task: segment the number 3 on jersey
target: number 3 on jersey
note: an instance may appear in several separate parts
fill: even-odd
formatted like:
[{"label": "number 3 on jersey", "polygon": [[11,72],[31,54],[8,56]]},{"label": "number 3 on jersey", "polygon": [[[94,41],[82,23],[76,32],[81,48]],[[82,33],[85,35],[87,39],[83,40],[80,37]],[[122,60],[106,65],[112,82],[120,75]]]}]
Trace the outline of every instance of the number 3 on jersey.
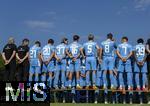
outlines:
[{"label": "number 3 on jersey", "polygon": [[136,47],[136,52],[137,50],[136,54],[137,56],[141,56],[145,54],[145,47]]}]

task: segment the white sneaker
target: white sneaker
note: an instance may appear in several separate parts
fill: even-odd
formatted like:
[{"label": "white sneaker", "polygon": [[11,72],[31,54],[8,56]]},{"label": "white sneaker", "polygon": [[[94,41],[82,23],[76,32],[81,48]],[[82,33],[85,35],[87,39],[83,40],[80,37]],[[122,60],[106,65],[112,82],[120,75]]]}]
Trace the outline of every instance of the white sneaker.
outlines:
[{"label": "white sneaker", "polygon": [[150,104],[150,101],[147,103]]},{"label": "white sneaker", "polygon": [[63,103],[65,103],[65,99],[64,98]]},{"label": "white sneaker", "polygon": [[75,103],[74,99],[72,102],[73,103]]},{"label": "white sneaker", "polygon": [[98,103],[97,100],[93,103],[97,104]]},{"label": "white sneaker", "polygon": [[65,89],[66,88],[63,84],[61,88],[61,89]]},{"label": "white sneaker", "polygon": [[105,100],[104,104],[108,104],[107,100],[106,102]]}]

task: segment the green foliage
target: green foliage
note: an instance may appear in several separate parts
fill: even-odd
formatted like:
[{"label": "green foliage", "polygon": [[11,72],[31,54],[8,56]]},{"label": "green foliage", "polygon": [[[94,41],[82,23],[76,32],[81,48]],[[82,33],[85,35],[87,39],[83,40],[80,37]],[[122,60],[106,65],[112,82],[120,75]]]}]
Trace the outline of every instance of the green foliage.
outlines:
[{"label": "green foliage", "polygon": [[4,70],[5,69],[4,62],[0,53],[0,71]]}]

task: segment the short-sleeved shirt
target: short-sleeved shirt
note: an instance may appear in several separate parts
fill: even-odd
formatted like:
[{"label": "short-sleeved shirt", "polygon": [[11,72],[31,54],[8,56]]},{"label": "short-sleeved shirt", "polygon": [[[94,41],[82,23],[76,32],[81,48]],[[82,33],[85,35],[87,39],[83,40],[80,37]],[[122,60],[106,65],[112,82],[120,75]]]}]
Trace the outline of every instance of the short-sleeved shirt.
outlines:
[{"label": "short-sleeved shirt", "polygon": [[[29,51],[29,47],[27,46],[20,45],[17,49],[17,52],[20,59],[23,59]],[[28,62],[28,58],[27,60],[26,58],[24,62]]]},{"label": "short-sleeved shirt", "polygon": [[49,44],[45,45],[42,49],[41,53],[43,57],[44,61],[47,61],[50,57],[52,54],[53,52],[54,54],[55,49],[53,45]]},{"label": "short-sleeved shirt", "polygon": [[[147,59],[147,61],[150,61],[150,54],[148,54]],[[147,44],[149,47],[148,49],[150,50],[150,43],[148,41]]]},{"label": "short-sleeved shirt", "polygon": [[83,44],[83,48],[85,52],[85,56],[88,56],[97,57],[97,47],[98,47],[97,43],[92,41],[89,41]]},{"label": "short-sleeved shirt", "polygon": [[129,44],[125,42],[126,43],[119,44],[117,48],[117,49],[120,53],[120,55],[124,58],[126,58],[132,51],[132,46]]},{"label": "short-sleeved shirt", "polygon": [[30,58],[30,65],[35,66],[40,66],[39,55],[41,52],[41,48],[36,46],[37,45],[35,45],[31,47],[29,51],[30,53],[29,52]]},{"label": "short-sleeved shirt", "polygon": [[[3,53],[5,53],[5,56],[7,60],[9,60],[13,53],[13,51],[17,51],[17,48],[15,44],[6,44],[3,49]],[[15,61],[16,57],[15,59],[15,55],[13,59],[11,60],[14,61]]]},{"label": "short-sleeved shirt", "polygon": [[57,44],[55,51],[56,55],[61,59],[66,58],[66,51],[65,53],[67,46],[67,45],[63,43],[58,45]]},{"label": "short-sleeved shirt", "polygon": [[137,61],[143,61],[145,57],[147,54],[146,55],[146,50],[145,45],[140,43],[141,44],[137,44],[133,49],[135,53],[135,55],[137,59]]},{"label": "short-sleeved shirt", "polygon": [[82,48],[81,44],[78,43],[78,42],[75,42],[71,43],[69,46],[68,44],[68,49],[70,53],[71,53],[73,57],[77,57],[80,52],[81,47]]},{"label": "short-sleeved shirt", "polygon": [[115,55],[116,46],[115,42],[109,39],[107,39],[107,40],[102,42],[100,46],[102,48],[103,52],[103,56],[110,56],[114,57]]}]

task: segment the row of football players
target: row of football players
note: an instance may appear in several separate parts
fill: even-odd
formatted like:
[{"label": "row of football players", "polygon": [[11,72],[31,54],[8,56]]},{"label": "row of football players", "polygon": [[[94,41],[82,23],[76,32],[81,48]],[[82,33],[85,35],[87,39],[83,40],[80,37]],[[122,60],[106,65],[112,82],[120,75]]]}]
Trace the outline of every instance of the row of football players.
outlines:
[{"label": "row of football players", "polygon": [[[46,45],[42,48],[40,47],[40,43],[39,41],[35,42],[34,46],[30,48],[30,62],[29,81],[33,81],[33,76],[35,73],[35,77],[34,81],[48,81],[51,88],[52,85],[56,88],[58,88],[60,83],[60,87],[65,88],[66,86],[65,82],[66,83],[67,81],[67,85],[70,89],[72,86],[73,80],[76,80],[75,83],[76,88],[82,88],[83,85],[81,84],[82,80],[81,79],[85,80],[85,84],[86,88],[90,88],[88,87],[91,86],[91,82],[92,82],[92,86],[95,90],[97,87],[98,83],[100,83],[99,78],[103,77],[102,78],[102,84],[104,88],[108,88],[108,82],[107,73],[109,73],[111,88],[112,89],[116,87],[118,81],[119,87],[119,89],[124,89],[127,84],[128,90],[132,90],[133,86],[133,79],[136,79],[135,80],[137,89],[140,90],[142,86],[142,89],[146,89],[147,83],[148,85],[147,76],[147,71],[146,58],[147,54],[145,45],[144,44],[144,40],[140,38],[140,39],[137,40],[137,45],[133,47],[128,43],[128,38],[126,37],[122,37],[121,41],[122,43],[117,46],[116,45],[114,39],[113,41],[113,36],[110,32],[107,36],[107,40],[103,41],[100,46],[95,42],[94,41],[94,36],[90,34],[88,37],[88,42],[87,42],[82,45],[78,43],[79,41],[79,36],[74,34],[73,39],[73,43],[72,43],[68,45],[68,41],[66,37],[63,39],[60,45],[54,47],[53,43],[54,43],[53,39],[49,39],[47,45]],[[133,74],[131,62],[131,58],[133,55],[135,59],[134,70],[135,77],[133,78]],[[118,65],[115,64],[116,57],[120,58],[119,59],[118,61]],[[99,71],[97,66],[101,66],[101,71],[100,69]],[[39,80],[39,74],[43,73],[42,74]],[[92,79],[90,79],[90,74],[92,74]],[[142,74],[142,77],[140,81],[140,78],[140,74]],[[41,63],[43,63],[42,66],[42,72],[41,70]],[[125,79],[124,75],[125,73],[127,77]],[[54,65],[55,60],[56,58],[56,65]],[[81,62],[81,57],[83,58],[82,61],[82,65]],[[52,82],[54,78],[54,82],[52,84]],[[116,78],[118,79],[116,83]],[[124,80],[127,79],[127,82]]]}]

